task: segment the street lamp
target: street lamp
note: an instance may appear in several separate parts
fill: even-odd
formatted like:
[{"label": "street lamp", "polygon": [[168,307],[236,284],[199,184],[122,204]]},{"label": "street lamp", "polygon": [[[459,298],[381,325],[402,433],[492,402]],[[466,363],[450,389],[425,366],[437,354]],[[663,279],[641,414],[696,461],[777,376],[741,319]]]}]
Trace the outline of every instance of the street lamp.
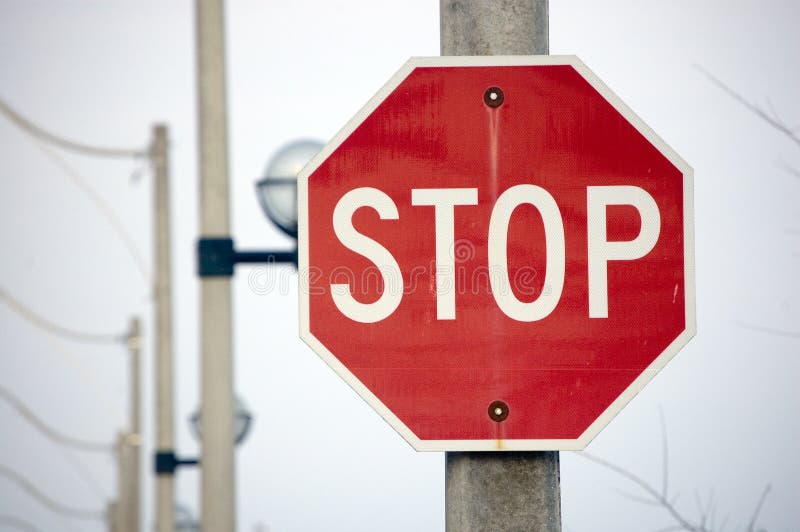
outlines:
[{"label": "street lamp", "polygon": [[[234,400],[234,443],[237,445],[243,441],[249,432],[252,422],[253,416],[239,397],[235,395]],[[201,440],[202,430],[201,410],[198,407],[189,419],[189,424],[192,432],[198,440]]]},{"label": "street lamp", "polygon": [[[297,238],[297,192],[296,179],[299,172],[324,144],[317,141],[302,140],[289,143],[277,151],[268,165],[265,176],[257,182],[256,190],[259,201],[267,217],[280,229],[293,238]],[[233,275],[235,265],[241,263],[291,263],[297,266],[297,247],[291,250],[271,251],[236,251],[232,237],[225,237],[201,237],[198,241],[198,272],[201,277],[229,277]]]},{"label": "street lamp", "polygon": [[[196,465],[200,463],[200,458],[179,458],[172,449],[166,451],[157,451],[155,457],[155,469],[157,474],[173,474],[178,466]],[[252,424],[253,416],[241,399],[235,396],[233,417],[234,421],[234,444],[238,445],[244,440],[248,433]],[[201,440],[202,428],[201,413],[199,407],[189,418],[189,425],[192,433],[199,440]]]},{"label": "street lamp", "polygon": [[175,517],[175,532],[200,532],[200,525],[188,507],[176,503],[174,511]]},{"label": "street lamp", "polygon": [[274,153],[267,167],[263,178],[256,183],[257,195],[263,211],[270,221],[285,233],[293,238],[297,238],[297,175],[313,156],[319,152],[324,145],[320,141],[303,139],[290,142]]}]

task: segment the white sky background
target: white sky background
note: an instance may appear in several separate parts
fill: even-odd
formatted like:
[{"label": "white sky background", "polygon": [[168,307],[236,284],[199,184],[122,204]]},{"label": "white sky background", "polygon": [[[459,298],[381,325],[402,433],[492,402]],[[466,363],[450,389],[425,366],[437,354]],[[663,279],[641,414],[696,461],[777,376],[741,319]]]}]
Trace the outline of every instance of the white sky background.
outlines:
[{"label": "white sky background", "polygon": [[[800,170],[800,149],[715,87],[694,66],[700,64],[751,100],[771,106],[791,125],[800,124],[798,53],[800,49],[800,3],[789,1],[627,1],[551,0],[551,53],[576,53],[695,169],[698,335],[590,445],[589,450],[661,487],[660,408],[664,412],[669,440],[669,480],[679,508],[690,518],[700,515],[696,500],[714,499],[718,529],[743,530],[765,485],[772,484],[759,523],[770,532],[799,528],[800,352],[800,206],[800,179],[781,169],[784,163]],[[234,282],[236,387],[256,415],[252,432],[237,453],[239,531],[253,531],[259,523],[272,532],[442,530],[444,526],[444,454],[417,454],[297,338],[296,275],[271,269],[270,273],[286,287],[261,296],[248,287],[249,269],[240,267]],[[0,1],[0,97],[30,119],[66,137],[99,145],[145,147],[152,122],[163,121],[171,127],[177,450],[181,456],[194,456],[199,450],[184,421],[197,405],[197,281],[194,275],[197,193],[193,4],[187,1]],[[438,55],[438,1],[265,2],[230,0],[227,9],[232,234],[240,248],[288,247],[292,244],[263,218],[252,185],[272,151],[297,136],[328,140],[411,55]],[[33,141],[5,119],[0,120],[0,287],[54,322],[80,330],[122,332],[131,314],[143,314],[148,334],[152,329],[147,287],[124,246],[97,209]],[[109,441],[124,424],[127,410],[126,359],[122,347],[89,347],[47,336],[1,304],[0,309],[0,385],[14,393],[55,429],[78,438]],[[14,468],[59,503],[100,510],[115,491],[112,457],[75,452],[95,480],[87,483],[62,450],[35,430],[6,403],[0,401],[0,465]],[[628,481],[571,453],[562,453],[562,505],[564,528],[568,532],[657,530],[672,523],[664,511],[632,500],[620,492],[642,495]],[[140,163],[118,162],[64,154],[64,158],[117,213],[143,253],[150,254],[150,175],[130,181]],[[103,531],[102,523],[58,517],[0,477],[0,514],[26,518],[42,530]],[[192,468],[178,472],[178,501],[197,510],[198,476]],[[145,428],[147,468],[153,439],[151,398],[148,381]],[[148,470],[145,481],[146,530],[152,522],[152,481]],[[772,327],[794,335],[768,334],[752,327]],[[143,375],[152,376],[150,340]]]}]

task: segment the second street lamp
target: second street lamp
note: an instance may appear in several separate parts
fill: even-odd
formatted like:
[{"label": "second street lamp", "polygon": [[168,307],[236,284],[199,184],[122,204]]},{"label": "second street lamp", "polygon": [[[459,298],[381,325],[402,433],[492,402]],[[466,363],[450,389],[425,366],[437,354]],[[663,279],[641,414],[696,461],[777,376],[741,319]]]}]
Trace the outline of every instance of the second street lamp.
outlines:
[{"label": "second street lamp", "polygon": [[[234,441],[235,445],[239,445],[247,436],[252,425],[253,415],[238,396],[234,396]],[[198,440],[201,440],[202,430],[202,417],[199,407],[189,418],[189,424],[193,433]]]},{"label": "second street lamp", "polygon": [[[165,451],[157,451],[155,457],[155,469],[157,474],[174,474],[175,470],[180,466],[196,465],[200,463],[200,458],[179,458],[172,449]],[[253,415],[246,407],[243,401],[235,396],[233,417],[234,421],[234,444],[239,445],[245,438],[249,432],[252,423]],[[189,418],[189,424],[193,434],[198,440],[201,440],[202,428],[202,422],[200,409],[197,409]]]},{"label": "second street lamp", "polygon": [[180,504],[176,504],[174,509],[175,519],[175,532],[200,532],[200,524],[194,516],[189,508]]}]

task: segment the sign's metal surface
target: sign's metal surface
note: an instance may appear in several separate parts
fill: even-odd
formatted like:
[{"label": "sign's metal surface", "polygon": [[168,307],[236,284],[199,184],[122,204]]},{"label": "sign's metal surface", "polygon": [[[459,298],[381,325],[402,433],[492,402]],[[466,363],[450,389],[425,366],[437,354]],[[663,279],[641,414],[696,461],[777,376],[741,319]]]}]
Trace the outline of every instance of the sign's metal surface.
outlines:
[{"label": "sign's metal surface", "polygon": [[582,449],[695,333],[691,168],[575,57],[535,56],[530,57],[440,57],[411,59],[304,169],[299,178],[299,259],[302,338],[417,450]]}]

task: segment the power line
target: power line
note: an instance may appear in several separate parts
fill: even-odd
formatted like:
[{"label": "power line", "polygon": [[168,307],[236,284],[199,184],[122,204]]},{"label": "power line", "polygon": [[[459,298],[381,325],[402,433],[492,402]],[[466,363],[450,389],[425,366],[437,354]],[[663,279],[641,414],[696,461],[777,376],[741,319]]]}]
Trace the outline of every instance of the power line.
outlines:
[{"label": "power line", "polygon": [[4,387],[0,386],[0,397],[6,401],[24,417],[28,421],[47,437],[53,441],[66,446],[86,451],[97,452],[109,452],[113,450],[113,445],[87,441],[63,435],[51,428],[41,420],[27,407],[16,397]]},{"label": "power line", "polygon": [[[80,440],[64,436],[52,429],[39,419],[17,398],[0,385],[0,397],[4,398],[9,403],[26,419],[42,432],[47,437],[65,446],[76,448],[81,450],[107,453],[113,450],[113,445]],[[76,470],[81,478],[92,491],[100,498],[104,498],[106,495],[86,466],[65,447],[59,447],[62,455]],[[8,517],[5,522],[0,515],[0,524],[8,524],[24,530],[35,530],[31,528],[25,528],[21,523],[12,523],[13,517]]]},{"label": "power line", "polygon": [[9,479],[41,504],[59,515],[80,519],[91,520],[105,520],[105,512],[99,511],[80,509],[75,508],[64,505],[52,499],[41,492],[29,481],[13,470],[0,464],[0,475]]},{"label": "power line", "polygon": [[61,453],[65,460],[72,465],[85,485],[101,500],[108,498],[108,490],[104,489],[93,473],[89,469],[86,464],[77,457],[71,449],[62,446],[57,448]]},{"label": "power line", "polygon": [[42,317],[24,305],[5,291],[6,290],[0,287],[0,299],[4,300],[15,312],[31,323],[43,330],[51,334],[77,342],[101,344],[122,343],[127,340],[127,333],[117,334],[98,334],[70,329],[54,323]]},{"label": "power line", "polygon": [[41,532],[41,530],[28,521],[10,515],[0,514],[0,525],[4,525],[12,527],[21,530],[25,532]]},{"label": "power line", "polygon": [[34,137],[34,144],[83,192],[105,218],[114,230],[128,251],[146,282],[151,282],[146,261],[136,245],[134,240],[108,203],[100,197],[72,167],[64,159],[48,146]]},{"label": "power line", "polygon": [[25,118],[13,109],[4,101],[0,98],[0,111],[12,122],[34,138],[54,145],[66,150],[91,156],[111,158],[142,158],[148,155],[147,151],[136,149],[126,149],[99,147],[76,142],[59,136],[47,131]]},{"label": "power line", "polygon": [[37,147],[57,166],[67,175],[70,179],[90,200],[107,220],[118,235],[129,252],[146,281],[150,282],[147,264],[124,225],[115,214],[113,209],[87,185],[85,180],[61,157],[48,146],[52,145],[70,151],[86,155],[115,158],[136,159],[149,156],[149,150],[135,150],[98,147],[72,141],[49,132],[23,117],[0,98],[0,111],[11,121],[31,137]]}]

